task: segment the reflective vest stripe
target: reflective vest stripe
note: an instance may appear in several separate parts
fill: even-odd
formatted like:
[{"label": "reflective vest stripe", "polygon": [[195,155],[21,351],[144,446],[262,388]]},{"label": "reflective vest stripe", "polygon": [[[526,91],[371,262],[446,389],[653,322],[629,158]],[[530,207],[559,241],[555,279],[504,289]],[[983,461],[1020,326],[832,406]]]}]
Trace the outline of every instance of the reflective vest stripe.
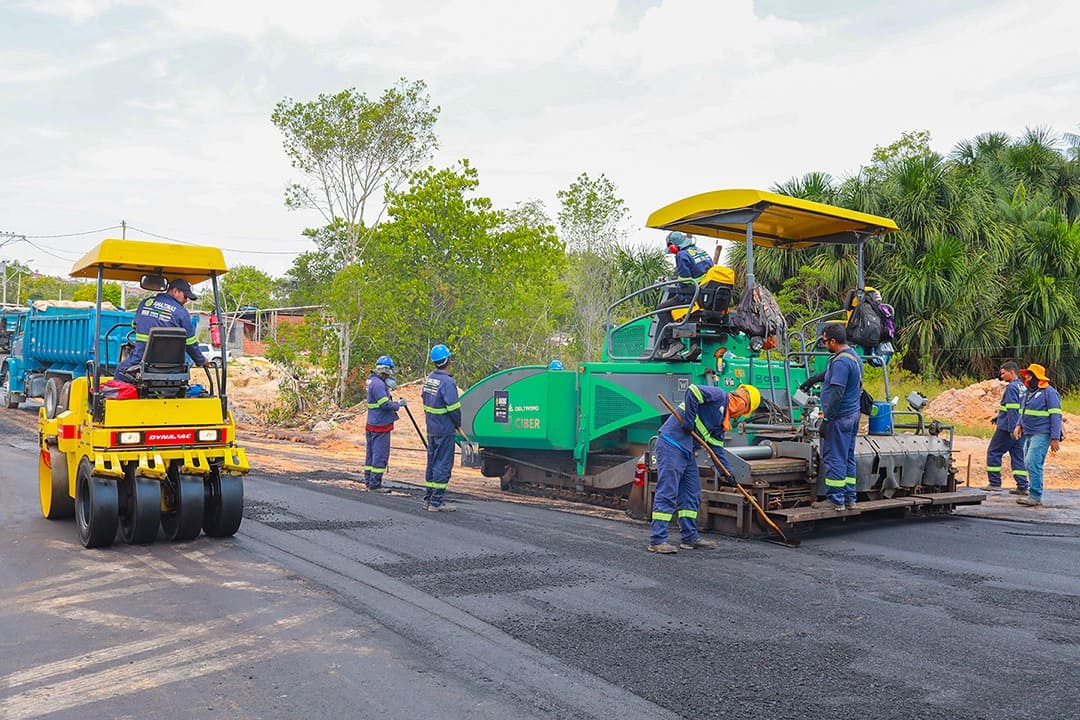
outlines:
[{"label": "reflective vest stripe", "polygon": [[455,402],[443,408],[437,408],[423,404],[424,411],[431,414],[440,415],[445,414],[461,408],[460,402]]}]

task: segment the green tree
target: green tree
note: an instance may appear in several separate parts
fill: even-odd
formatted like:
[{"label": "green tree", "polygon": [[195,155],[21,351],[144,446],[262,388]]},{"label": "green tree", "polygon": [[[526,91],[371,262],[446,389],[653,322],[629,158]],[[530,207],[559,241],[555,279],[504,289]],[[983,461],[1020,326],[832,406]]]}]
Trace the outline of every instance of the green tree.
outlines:
[{"label": "green tree", "polygon": [[241,307],[248,306],[258,308],[273,307],[272,296],[275,285],[273,278],[263,271],[249,265],[238,265],[231,268],[220,280],[220,289],[224,312],[234,312]]},{"label": "green tree", "polygon": [[478,174],[467,160],[454,167],[440,170],[430,168],[415,173],[407,190],[390,194],[389,221],[379,227],[372,240],[372,250],[362,269],[352,265],[335,278],[333,308],[337,318],[347,321],[365,312],[354,342],[358,356],[369,360],[381,352],[391,352],[400,367],[399,374],[421,374],[429,367],[428,352],[433,345],[444,342],[452,349],[459,380],[467,382],[501,367],[542,360],[553,352],[553,318],[561,303],[562,289],[558,280],[565,261],[564,249],[550,225],[541,225],[534,205],[507,212],[494,209],[489,198],[477,196]]},{"label": "green tree", "polygon": [[[322,215],[327,225],[343,222],[345,231],[340,254],[348,262],[355,262],[361,251],[361,230],[367,226],[368,205],[374,194],[385,187],[392,191],[398,188],[412,170],[429,158],[438,145],[433,129],[439,112],[439,107],[432,107],[424,81],[408,82],[403,78],[375,101],[354,88],[331,94],[320,94],[315,101],[301,102],[287,97],[278,103],[270,118],[282,133],[285,152],[294,168],[304,176],[304,183],[292,183],[286,190],[286,206],[293,209],[314,209]],[[373,226],[384,209],[380,205]]]},{"label": "green tree", "polygon": [[[618,197],[616,185],[603,174],[594,179],[582,172],[568,188],[557,193],[561,206],[558,216],[560,236],[569,251],[569,255],[565,280],[572,308],[568,326],[583,361],[599,359],[605,331],[604,326],[608,307],[619,298],[620,282],[616,266],[619,249],[628,235],[628,211],[623,200]],[[647,283],[655,282],[655,276]]]},{"label": "green tree", "polygon": [[[97,286],[95,282],[81,282],[76,285],[72,293],[71,299],[77,301],[83,301],[96,302],[97,292]],[[115,307],[119,308],[121,303],[121,290],[119,284],[114,282],[106,282],[103,286],[102,291],[103,301],[112,303]]]}]

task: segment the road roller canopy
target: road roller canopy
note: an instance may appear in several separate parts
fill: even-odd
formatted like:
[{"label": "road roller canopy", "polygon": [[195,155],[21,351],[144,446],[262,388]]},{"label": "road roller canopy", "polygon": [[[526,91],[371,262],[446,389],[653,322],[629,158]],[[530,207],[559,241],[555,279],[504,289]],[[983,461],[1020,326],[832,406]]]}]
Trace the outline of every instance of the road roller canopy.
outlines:
[{"label": "road roller canopy", "polygon": [[103,277],[108,280],[129,281],[138,282],[145,275],[159,275],[170,279],[183,278],[193,284],[205,281],[214,275],[223,275],[227,269],[221,249],[214,247],[116,239],[105,239],[75,263],[70,273],[71,277],[97,278],[99,266],[103,268]]},{"label": "road roller canopy", "polygon": [[752,223],[753,243],[760,246],[799,249],[825,244],[858,244],[868,237],[897,231],[897,225],[889,219],[820,203],[752,189],[726,189],[699,194],[672,203],[652,213],[646,222],[647,227],[668,230],[678,230],[691,234],[744,242],[747,238],[746,224]]}]

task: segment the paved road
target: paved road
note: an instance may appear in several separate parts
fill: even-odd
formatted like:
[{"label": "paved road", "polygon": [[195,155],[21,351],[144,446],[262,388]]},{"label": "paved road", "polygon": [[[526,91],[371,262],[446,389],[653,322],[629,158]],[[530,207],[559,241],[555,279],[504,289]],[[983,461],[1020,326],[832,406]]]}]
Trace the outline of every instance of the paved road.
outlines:
[{"label": "paved road", "polygon": [[457,514],[423,513],[417,493],[380,496],[283,476],[249,477],[247,517],[236,539],[83,551],[70,523],[51,523],[37,517],[33,438],[11,430],[0,454],[0,718],[136,717],[229,718],[359,717],[624,718],[1076,718],[1080,649],[1080,528],[964,518],[849,526],[818,533],[794,550],[759,542],[722,540],[720,549],[662,557],[645,553],[644,526],[465,497]]}]

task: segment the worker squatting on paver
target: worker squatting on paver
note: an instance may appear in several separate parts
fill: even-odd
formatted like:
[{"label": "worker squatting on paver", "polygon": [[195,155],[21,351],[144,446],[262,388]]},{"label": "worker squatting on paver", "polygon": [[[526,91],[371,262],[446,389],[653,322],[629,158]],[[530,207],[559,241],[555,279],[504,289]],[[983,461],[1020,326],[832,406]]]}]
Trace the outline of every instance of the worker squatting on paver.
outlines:
[{"label": "worker squatting on paver", "polygon": [[854,453],[859,422],[862,373],[862,365],[857,353],[847,345],[847,334],[844,325],[830,322],[824,328],[821,336],[826,349],[831,353],[821,391],[822,420],[820,433],[821,443],[820,449],[825,473],[826,498],[810,505],[820,509],[827,508],[839,511],[856,508],[856,474]]},{"label": "worker squatting on paver", "polygon": [[1029,475],[1029,496],[1018,498],[1017,503],[1034,507],[1042,505],[1043,485],[1043,467],[1048,449],[1055,454],[1059,451],[1062,437],[1062,411],[1059,393],[1050,383],[1044,365],[1030,364],[1028,368],[1019,371],[1028,391],[1022,401],[1020,425],[1014,430],[1014,437],[1024,439],[1024,462]]},{"label": "worker squatting on paver", "polygon": [[740,385],[732,394],[713,386],[701,387],[691,384],[680,407],[682,421],[673,414],[661,425],[656,449],[657,467],[657,482],[653,503],[649,551],[664,554],[677,553],[679,548],[667,542],[669,524],[677,512],[681,537],[681,547],[687,550],[716,547],[716,542],[700,538],[696,522],[700,502],[701,484],[695,453],[695,441],[690,432],[694,432],[713,448],[728,474],[730,470],[723,448],[724,434],[731,426],[732,419],[754,412],[760,403],[760,392],[751,385]]},{"label": "worker squatting on paver", "polygon": [[367,413],[364,481],[370,491],[389,492],[388,488],[383,488],[382,481],[389,461],[391,432],[398,417],[398,410],[407,403],[404,399],[394,400],[389,393],[396,385],[393,377],[395,366],[391,356],[383,355],[376,359],[375,366],[366,382]]},{"label": "worker squatting on paver", "polygon": [[1003,393],[998,413],[991,421],[996,427],[987,449],[986,462],[988,484],[981,487],[982,490],[995,492],[1004,490],[1001,475],[1003,455],[1008,454],[1010,458],[1011,471],[1016,487],[1010,490],[1011,494],[1024,495],[1028,494],[1028,473],[1024,461],[1023,440],[1015,437],[1013,433],[1020,419],[1021,403],[1026,391],[1023,381],[1019,379],[1018,365],[1014,362],[1009,361],[1002,364],[999,370],[999,377],[1007,383]]},{"label": "worker squatting on paver", "polygon": [[451,354],[446,345],[438,344],[431,349],[430,358],[435,367],[425,381],[422,392],[423,408],[425,412],[428,440],[425,482],[426,489],[423,509],[434,512],[447,512],[455,510],[455,506],[444,504],[444,497],[451,475],[455,453],[455,434],[461,423],[461,412],[457,385],[449,371]]}]

